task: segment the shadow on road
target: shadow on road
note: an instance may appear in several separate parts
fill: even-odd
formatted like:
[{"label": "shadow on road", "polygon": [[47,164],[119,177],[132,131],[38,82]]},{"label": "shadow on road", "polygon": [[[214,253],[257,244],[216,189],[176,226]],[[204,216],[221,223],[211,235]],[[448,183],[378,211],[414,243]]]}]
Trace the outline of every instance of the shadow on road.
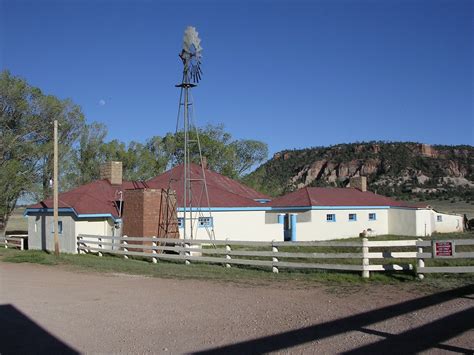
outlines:
[{"label": "shadow on road", "polygon": [[0,345],[0,354],[29,354],[33,353],[38,354],[79,354],[79,352],[70,347],[54,336],[49,333],[21,312],[11,305],[0,305],[0,332],[1,336]]},{"label": "shadow on road", "polygon": [[436,348],[463,353],[471,353],[474,350],[440,344],[440,343],[474,328],[474,307],[445,317],[419,327],[408,330],[399,334],[392,334],[366,329],[365,327],[393,318],[425,308],[447,302],[453,299],[467,296],[474,293],[474,284],[438,293],[351,316],[286,332],[233,344],[226,345],[198,352],[194,354],[248,353],[257,354],[286,349],[306,343],[353,331],[359,331],[385,337],[371,344],[365,345],[348,352],[348,354],[371,353],[377,354],[384,353],[416,353],[431,348]]}]

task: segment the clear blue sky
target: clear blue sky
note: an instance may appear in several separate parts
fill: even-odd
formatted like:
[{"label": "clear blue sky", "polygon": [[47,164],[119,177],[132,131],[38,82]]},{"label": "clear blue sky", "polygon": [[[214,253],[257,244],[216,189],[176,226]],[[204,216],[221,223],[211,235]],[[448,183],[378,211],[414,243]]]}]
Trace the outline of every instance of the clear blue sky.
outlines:
[{"label": "clear blue sky", "polygon": [[407,140],[438,144],[474,144],[473,76],[474,18],[473,0],[382,1],[268,1],[42,1],[0,0],[0,32],[1,66],[24,78],[47,93],[70,98],[82,107],[88,121],[100,121],[108,126],[110,139],[145,141],[148,137],[174,131],[179,91],[173,86],[179,81],[182,68],[178,55],[185,26],[194,25],[198,28],[204,50],[203,81],[194,92],[197,123],[223,123],[235,138],[253,138],[268,142],[271,154],[280,150],[367,140]]}]

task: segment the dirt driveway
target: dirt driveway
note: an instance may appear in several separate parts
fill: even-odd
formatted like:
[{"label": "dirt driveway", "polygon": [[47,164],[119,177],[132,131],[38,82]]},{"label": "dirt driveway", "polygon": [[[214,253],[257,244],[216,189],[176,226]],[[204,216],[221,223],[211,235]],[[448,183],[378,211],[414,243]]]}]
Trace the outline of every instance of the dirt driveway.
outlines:
[{"label": "dirt driveway", "polygon": [[263,286],[250,286],[204,281],[159,279],[125,275],[102,274],[73,272],[57,267],[23,264],[0,263],[0,353],[156,353],[260,353],[264,352],[301,353],[410,353],[418,352],[441,353],[470,353],[474,347],[474,285],[427,295],[394,286],[365,285],[354,292],[334,292],[326,286],[301,287],[297,284],[274,284]]}]

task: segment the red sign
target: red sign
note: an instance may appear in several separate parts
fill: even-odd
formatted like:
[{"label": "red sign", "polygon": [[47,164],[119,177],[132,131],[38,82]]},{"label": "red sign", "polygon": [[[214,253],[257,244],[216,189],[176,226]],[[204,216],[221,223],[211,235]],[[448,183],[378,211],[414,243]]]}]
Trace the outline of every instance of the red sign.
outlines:
[{"label": "red sign", "polygon": [[451,241],[435,241],[434,244],[434,251],[435,257],[452,257],[454,253],[454,249],[453,242]]}]

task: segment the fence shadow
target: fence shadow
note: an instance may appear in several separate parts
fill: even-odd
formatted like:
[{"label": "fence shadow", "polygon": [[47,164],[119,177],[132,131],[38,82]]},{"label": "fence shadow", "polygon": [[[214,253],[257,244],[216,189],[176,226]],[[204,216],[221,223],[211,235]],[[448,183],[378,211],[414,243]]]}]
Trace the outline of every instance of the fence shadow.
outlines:
[{"label": "fence shadow", "polygon": [[366,329],[367,326],[425,308],[446,302],[456,298],[464,297],[474,293],[474,284],[442,292],[351,316],[282,333],[218,347],[198,352],[194,354],[239,354],[243,353],[254,354],[266,353],[291,348],[299,345],[352,331],[361,331],[385,337],[381,340],[352,350],[347,354],[376,353],[415,353],[431,348],[437,348],[464,353],[472,353],[472,349],[467,349],[439,344],[473,328],[474,307],[465,310],[399,334],[394,335]]},{"label": "fence shadow", "polygon": [[1,336],[0,345],[0,354],[29,354],[33,353],[38,354],[79,354],[79,352],[69,346],[45,330],[12,305],[0,305],[0,332]]}]

